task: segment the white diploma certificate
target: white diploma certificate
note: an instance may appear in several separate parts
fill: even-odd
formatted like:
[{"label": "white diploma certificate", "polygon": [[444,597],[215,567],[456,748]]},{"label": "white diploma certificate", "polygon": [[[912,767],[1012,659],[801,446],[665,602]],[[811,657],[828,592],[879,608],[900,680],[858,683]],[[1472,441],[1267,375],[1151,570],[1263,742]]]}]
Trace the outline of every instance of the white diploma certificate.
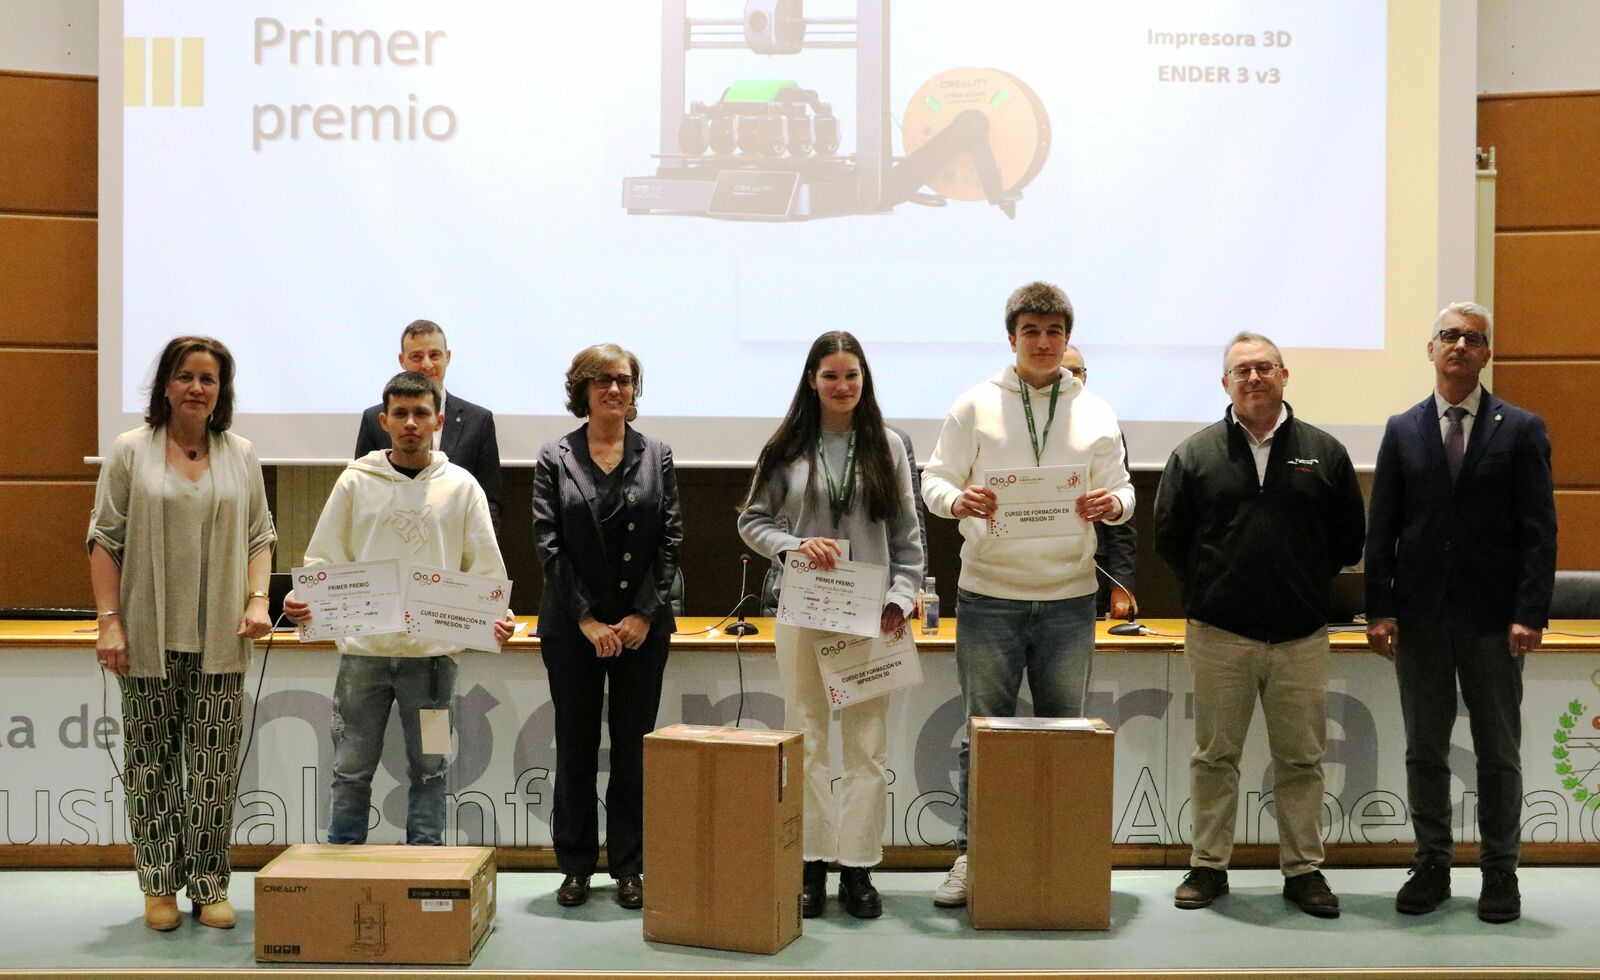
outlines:
[{"label": "white diploma certificate", "polygon": [[838,707],[867,700],[921,683],[923,675],[910,626],[907,622],[893,633],[867,637],[837,634],[817,642],[815,648],[822,680],[831,706]]},{"label": "white diploma certificate", "polygon": [[405,630],[411,636],[463,645],[470,649],[497,652],[501,648],[494,634],[494,623],[507,615],[511,586],[510,580],[474,575],[412,564],[409,571],[404,612]]},{"label": "white diploma certificate", "polygon": [[841,560],[830,570],[821,570],[799,551],[789,551],[785,557],[777,621],[784,624],[869,637],[878,636],[887,586],[887,567]]},{"label": "white diploma certificate", "polygon": [[300,639],[310,641],[349,636],[400,632],[404,629],[401,576],[398,562],[392,559],[361,563],[326,564],[292,569],[295,597],[311,606],[311,621],[299,629]]},{"label": "white diploma certificate", "polygon": [[1083,534],[1088,524],[1076,513],[1076,505],[1087,489],[1087,465],[1081,464],[985,471],[985,484],[995,492],[998,506],[987,522],[989,536],[1018,538],[1071,536]]}]

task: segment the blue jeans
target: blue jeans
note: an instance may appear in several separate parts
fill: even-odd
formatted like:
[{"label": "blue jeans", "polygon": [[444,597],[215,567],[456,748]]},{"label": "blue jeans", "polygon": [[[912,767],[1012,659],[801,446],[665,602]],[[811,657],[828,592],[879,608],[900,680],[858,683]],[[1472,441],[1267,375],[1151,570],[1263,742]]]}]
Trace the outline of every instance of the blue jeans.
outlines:
[{"label": "blue jeans", "polygon": [[445,819],[447,756],[423,753],[420,709],[452,709],[457,666],[452,657],[394,658],[347,655],[341,657],[335,688],[332,722],[334,757],[328,840],[334,844],[362,844],[367,840],[372,780],[381,759],[385,732],[392,704],[398,706],[408,763],[409,788],[405,843],[441,845]]},{"label": "blue jeans", "polygon": [[[1016,714],[1021,683],[1025,672],[1033,701],[1033,717],[1078,717],[1084,713],[1094,648],[1095,594],[1052,601],[1009,600],[958,590],[956,658],[966,717],[1010,717]],[[960,823],[956,845],[966,848],[969,757],[969,732],[963,729],[959,754]]]}]

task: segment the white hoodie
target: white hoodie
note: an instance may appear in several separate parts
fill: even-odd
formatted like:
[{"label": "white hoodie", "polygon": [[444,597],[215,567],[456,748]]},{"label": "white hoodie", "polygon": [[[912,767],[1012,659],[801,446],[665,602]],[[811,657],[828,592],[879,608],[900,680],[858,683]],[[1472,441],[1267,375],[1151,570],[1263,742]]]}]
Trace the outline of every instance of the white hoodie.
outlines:
[{"label": "white hoodie", "polygon": [[[346,465],[322,511],[305,554],[305,565],[396,559],[405,562],[452,569],[475,575],[505,577],[506,572],[490,519],[486,496],[469,472],[449,462],[444,452],[432,451],[429,465],[412,480],[393,468],[385,450],[375,450]],[[421,657],[458,654],[462,645],[413,638],[403,633],[337,639],[338,648],[345,654],[393,657]]]},{"label": "white hoodie", "polygon": [[[1118,420],[1107,402],[1084,389],[1080,381],[1063,371],[1055,417],[1039,463],[1035,461],[1014,365],[961,395],[949,412],[922,478],[923,496],[930,512],[946,518],[954,517],[951,509],[966,487],[980,482],[986,470],[1088,464],[1087,489],[1108,489],[1122,502],[1122,514],[1110,524],[1122,524],[1134,515],[1135,494],[1125,463]],[[988,536],[985,520],[969,517],[959,521],[964,540],[959,587],[989,597],[1028,601],[1047,601],[1094,594],[1097,587],[1093,560],[1097,538],[1092,532],[1073,537],[999,538]],[[1049,413],[1050,387],[1030,388],[1036,428],[1042,438]]]}]

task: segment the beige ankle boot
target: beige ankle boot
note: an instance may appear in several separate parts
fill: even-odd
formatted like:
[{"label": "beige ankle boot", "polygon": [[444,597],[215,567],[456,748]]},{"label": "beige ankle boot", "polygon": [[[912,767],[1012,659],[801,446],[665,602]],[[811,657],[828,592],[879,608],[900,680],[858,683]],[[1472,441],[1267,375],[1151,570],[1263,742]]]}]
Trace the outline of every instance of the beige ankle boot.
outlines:
[{"label": "beige ankle boot", "polygon": [[172,931],[180,925],[181,917],[175,895],[145,895],[145,903],[144,922],[149,929],[160,931]]},{"label": "beige ankle boot", "polygon": [[221,929],[231,929],[235,927],[236,919],[234,910],[227,898],[214,902],[196,906],[201,924],[209,927]]}]

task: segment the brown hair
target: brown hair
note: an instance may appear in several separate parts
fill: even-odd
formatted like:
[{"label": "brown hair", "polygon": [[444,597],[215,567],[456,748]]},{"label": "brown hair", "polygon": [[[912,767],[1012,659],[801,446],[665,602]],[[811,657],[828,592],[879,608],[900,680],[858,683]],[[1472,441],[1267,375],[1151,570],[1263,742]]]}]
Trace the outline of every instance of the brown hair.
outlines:
[{"label": "brown hair", "polygon": [[150,390],[150,400],[144,417],[145,423],[158,430],[170,422],[172,411],[166,396],[166,389],[173,375],[191,353],[206,353],[212,355],[219,364],[219,388],[216,404],[206,426],[212,433],[220,433],[230,429],[234,407],[234,389],[235,363],[230,351],[221,341],[205,336],[181,336],[169,341],[160,356]]},{"label": "brown hair", "polygon": [[637,418],[637,403],[643,392],[641,364],[635,355],[614,343],[602,343],[585,348],[575,356],[566,374],[567,409],[577,418],[586,418],[589,412],[588,391],[590,382],[605,372],[605,368],[615,361],[624,360],[629,363],[633,379],[632,399],[627,416],[629,422]]},{"label": "brown hair", "polygon": [[436,322],[425,319],[418,319],[413,321],[404,328],[401,335],[401,347],[403,351],[405,340],[413,337],[426,336],[436,333],[440,336],[442,345],[448,350],[448,341],[444,330]]},{"label": "brown hair", "polygon": [[1063,315],[1065,331],[1070,339],[1074,323],[1074,312],[1071,302],[1063,291],[1053,284],[1041,281],[1035,281],[1018,288],[1006,299],[1005,322],[1008,335],[1015,335],[1016,323],[1022,314],[1045,315]]},{"label": "brown hair", "polygon": [[[884,420],[876,399],[873,378],[864,350],[857,339],[848,331],[830,331],[819,336],[812,344],[788,412],[758,456],[750,491],[740,509],[746,508],[769,480],[778,478],[778,472],[797,459],[815,453],[822,427],[820,395],[811,385],[823,358],[839,352],[855,356],[863,373],[861,395],[852,417],[857,459],[862,481],[862,499],[869,519],[888,522],[900,517],[902,502]],[[807,494],[814,497],[817,492],[814,464],[808,472]]]}]

